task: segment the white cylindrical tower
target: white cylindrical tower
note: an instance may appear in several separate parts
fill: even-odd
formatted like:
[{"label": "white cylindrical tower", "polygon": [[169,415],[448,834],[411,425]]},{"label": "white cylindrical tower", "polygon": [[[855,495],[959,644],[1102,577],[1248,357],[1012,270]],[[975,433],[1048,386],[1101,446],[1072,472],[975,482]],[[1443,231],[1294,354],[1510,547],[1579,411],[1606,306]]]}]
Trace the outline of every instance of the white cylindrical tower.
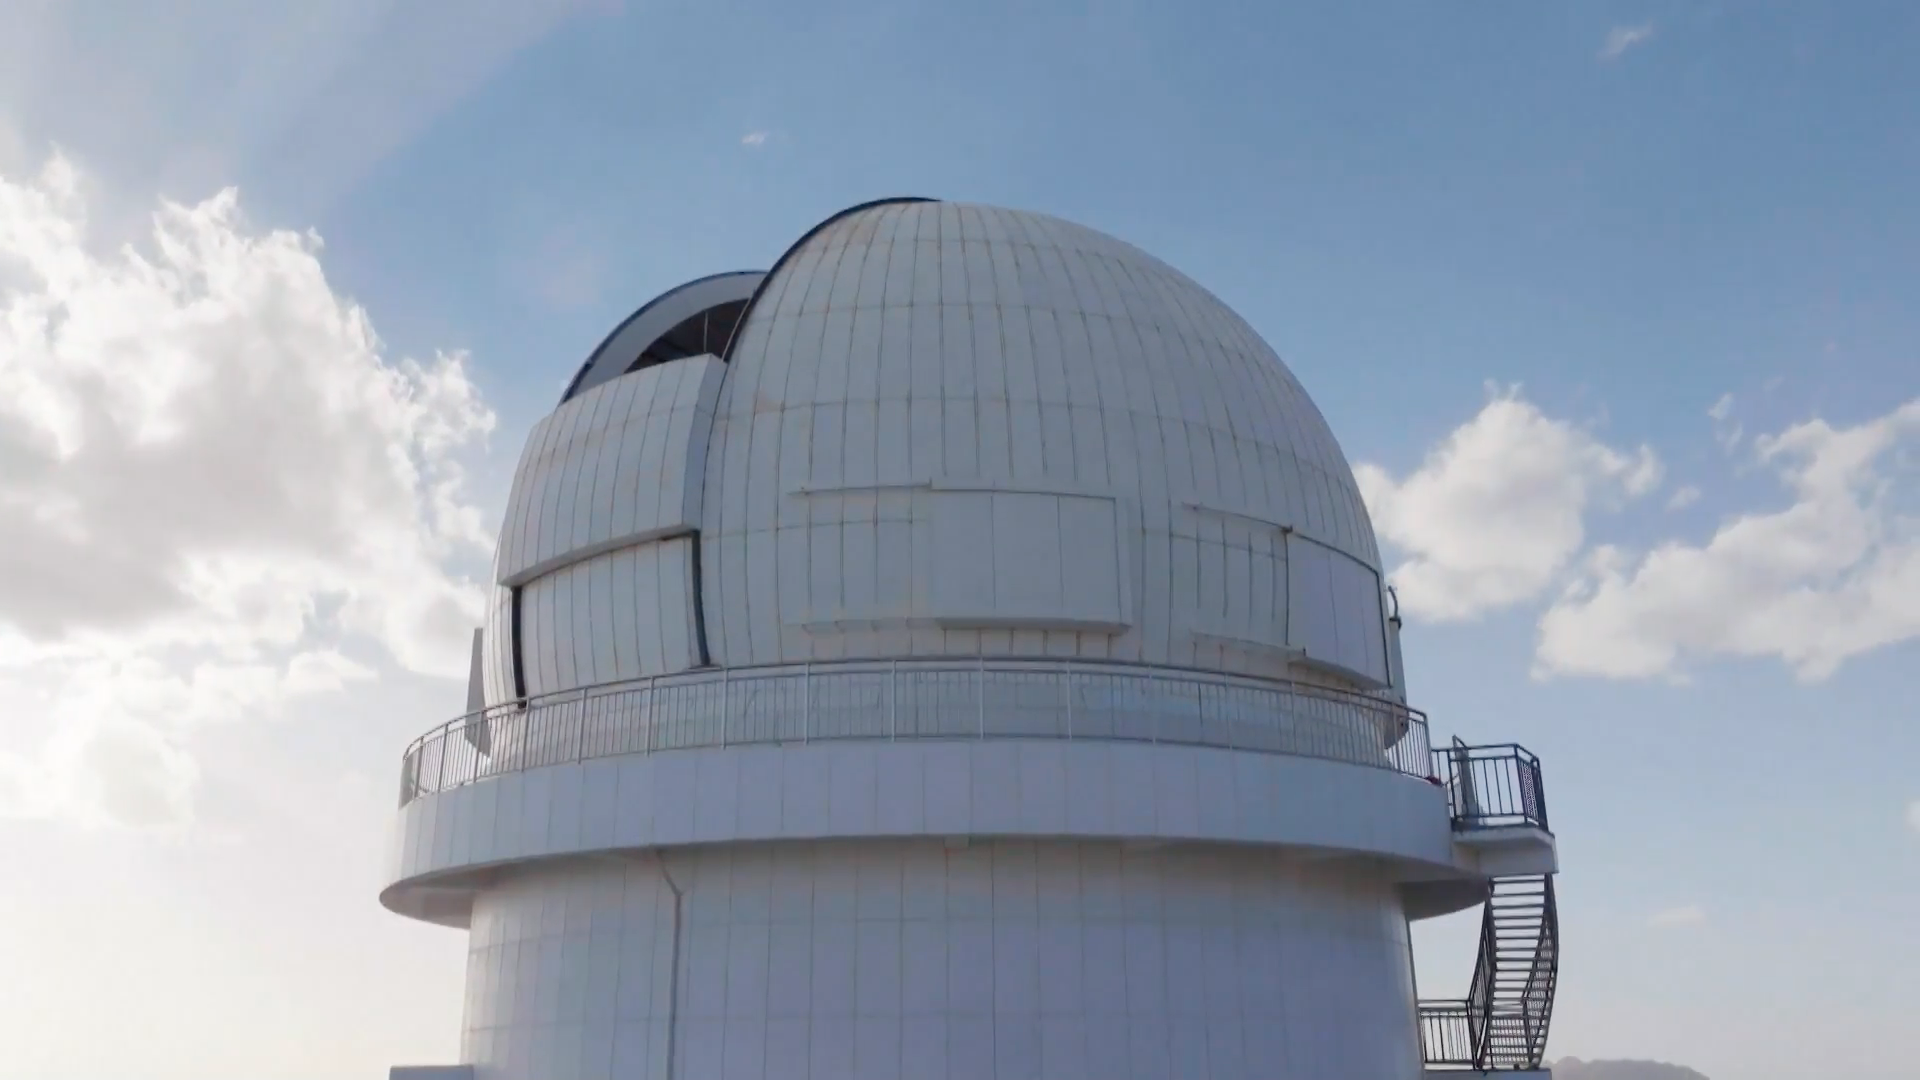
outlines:
[{"label": "white cylindrical tower", "polygon": [[[1425,718],[1406,707],[1375,539],[1349,467],[1326,423],[1278,356],[1227,306],[1167,265],[1111,237],[1042,215],[922,200],[885,200],[839,213],[804,236],[767,271],[701,278],[644,306],[596,351],[522,454],[500,538],[489,624],[477,634],[469,714],[421,738],[407,752],[389,908],[471,932],[462,1059],[473,1076],[519,1080],[718,1078],[1416,1078],[1424,1066],[1406,923],[1484,900],[1496,871],[1552,859],[1543,808],[1497,849],[1461,842],[1482,820],[1507,758],[1429,755]],[[1492,973],[1459,1005],[1477,1052],[1497,1027]]]}]

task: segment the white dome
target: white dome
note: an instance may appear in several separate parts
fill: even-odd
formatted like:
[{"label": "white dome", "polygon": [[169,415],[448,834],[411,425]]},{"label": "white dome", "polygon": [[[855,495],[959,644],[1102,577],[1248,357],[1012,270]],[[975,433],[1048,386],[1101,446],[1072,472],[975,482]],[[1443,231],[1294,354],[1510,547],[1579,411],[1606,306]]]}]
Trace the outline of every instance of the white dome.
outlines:
[{"label": "white dome", "polygon": [[531,436],[503,531],[487,700],[515,697],[506,627],[520,587],[521,692],[534,693],[699,666],[731,667],[855,658],[991,655],[1116,660],[1266,676],[1321,677],[1378,689],[1396,684],[1373,531],[1347,461],[1322,416],[1277,355],[1228,307],[1182,274],[1124,242],[1048,216],[963,204],[899,199],[856,208],[827,220],[786,253],[752,295],[722,357],[689,357],[616,376],[570,398]]},{"label": "white dome", "polygon": [[[1283,528],[1349,558],[1338,560],[1370,575],[1363,615],[1381,635],[1377,543],[1348,464],[1322,416],[1279,358],[1241,318],[1194,282],[1140,250],[1089,229],[1037,214],[950,203],[893,201],[842,214],[803,239],[769,276],[730,349],[709,447],[702,534],[716,560],[707,599],[709,630],[731,664],[892,653],[901,647],[888,630],[898,623],[949,628],[912,635],[912,653],[1039,653],[1270,671],[1261,657],[1222,653],[1287,645]],[[1121,612],[1054,583],[1073,572],[1071,553],[1106,559],[1100,528],[1117,529]],[[951,595],[941,588],[970,543],[1026,566],[966,566]],[[1105,565],[1080,566],[1091,588]]]}]

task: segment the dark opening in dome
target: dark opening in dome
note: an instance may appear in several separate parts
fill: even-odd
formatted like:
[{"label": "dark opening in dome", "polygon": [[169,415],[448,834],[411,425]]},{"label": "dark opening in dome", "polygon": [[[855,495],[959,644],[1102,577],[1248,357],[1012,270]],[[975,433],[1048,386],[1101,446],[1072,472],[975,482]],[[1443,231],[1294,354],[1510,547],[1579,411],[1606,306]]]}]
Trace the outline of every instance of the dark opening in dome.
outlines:
[{"label": "dark opening in dome", "polygon": [[707,353],[722,355],[757,286],[767,275],[760,271],[741,271],[714,275],[683,284],[653,299],[630,315],[592,352],[563,393],[562,402],[620,376],[655,365]]},{"label": "dark opening in dome", "polygon": [[690,356],[721,353],[746,307],[745,299],[726,302],[704,310],[675,325],[647,346],[626,367],[624,373],[629,373],[661,363]]}]

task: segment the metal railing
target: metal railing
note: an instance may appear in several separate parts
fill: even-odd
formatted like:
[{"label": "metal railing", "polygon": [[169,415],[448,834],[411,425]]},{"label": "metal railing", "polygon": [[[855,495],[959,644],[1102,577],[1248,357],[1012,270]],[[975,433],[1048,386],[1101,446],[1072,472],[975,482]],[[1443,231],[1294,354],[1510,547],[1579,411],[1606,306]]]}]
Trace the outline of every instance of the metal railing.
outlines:
[{"label": "metal railing", "polygon": [[1428,1000],[1419,1002],[1418,1015],[1425,1064],[1432,1066],[1474,1067],[1479,1059],[1479,1040],[1475,1020],[1477,1014],[1469,1002],[1462,1000]]},{"label": "metal railing", "polygon": [[1484,905],[1480,940],[1474,971],[1467,998],[1419,1001],[1418,1010],[1424,1057],[1428,1067],[1488,1070],[1538,1068],[1544,1059],[1557,985],[1559,950],[1557,907],[1551,874],[1493,878],[1488,902]]},{"label": "metal railing", "polygon": [[[1552,876],[1545,876],[1541,882],[1542,920],[1535,953],[1520,997],[1519,1022],[1520,1046],[1528,1061],[1535,1063],[1543,1060],[1557,987],[1559,952],[1559,928]],[[1496,1034],[1506,1018],[1496,1015],[1492,1020]]]},{"label": "metal railing", "polygon": [[497,775],[565,762],[687,748],[860,739],[1091,739],[1196,745],[1294,755],[1390,769],[1436,782],[1425,715],[1388,699],[1311,684],[1093,661],[970,658],[861,661],[697,671],[563,692],[491,708],[445,723],[412,743],[404,753],[400,803]]},{"label": "metal railing", "polygon": [[1549,830],[1539,758],[1522,747],[1511,744],[1469,747],[1457,743],[1451,748],[1434,751],[1436,774],[1445,781],[1454,828],[1491,828],[1507,826],[1527,826]]}]

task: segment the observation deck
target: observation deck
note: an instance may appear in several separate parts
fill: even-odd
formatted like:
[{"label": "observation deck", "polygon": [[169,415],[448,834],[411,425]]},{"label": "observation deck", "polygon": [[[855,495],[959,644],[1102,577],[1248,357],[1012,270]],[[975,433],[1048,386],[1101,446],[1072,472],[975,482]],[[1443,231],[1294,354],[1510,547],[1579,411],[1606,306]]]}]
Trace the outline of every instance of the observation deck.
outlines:
[{"label": "observation deck", "polygon": [[1556,871],[1556,848],[1545,823],[1537,760],[1516,747],[1432,749],[1425,714],[1388,698],[1315,684],[1120,663],[983,657],[836,662],[698,671],[567,691],[479,710],[441,725],[413,742],[402,757],[399,825],[383,902],[398,912],[463,926],[476,873],[506,862],[712,842],[840,839],[1086,836],[1140,843],[1257,844],[1373,861],[1401,885],[1410,918],[1426,918],[1483,903],[1491,878]]},{"label": "observation deck", "polygon": [[532,858],[594,857],[623,850],[708,842],[896,836],[1105,836],[1133,843],[1257,843],[1375,859],[1392,868],[1415,918],[1484,903],[1482,944],[1467,998],[1419,1001],[1421,1044],[1427,1069],[1536,1069],[1542,1058],[1557,968],[1558,930],[1550,875],[1558,868],[1538,758],[1516,745],[1432,748],[1425,714],[1387,698],[1313,684],[1119,663],[980,658],[853,661],[698,671],[567,691],[485,709],[448,721],[412,742],[402,757],[400,842],[383,902],[398,912],[460,926],[491,868]]}]

